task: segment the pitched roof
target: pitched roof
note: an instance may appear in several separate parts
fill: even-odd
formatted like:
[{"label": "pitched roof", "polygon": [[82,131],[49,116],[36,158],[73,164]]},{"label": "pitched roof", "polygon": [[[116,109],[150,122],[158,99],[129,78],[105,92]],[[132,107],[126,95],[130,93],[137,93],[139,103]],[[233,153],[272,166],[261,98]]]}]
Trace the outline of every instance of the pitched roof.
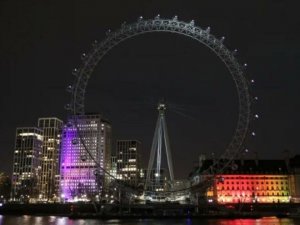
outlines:
[{"label": "pitched roof", "polygon": [[[221,173],[226,174],[285,174],[289,172],[289,169],[285,161],[286,160],[235,160]],[[199,166],[195,168],[195,170],[189,175],[192,176],[195,174],[198,174],[206,170],[213,164],[213,160],[209,159],[210,160],[204,160],[201,169]]]}]

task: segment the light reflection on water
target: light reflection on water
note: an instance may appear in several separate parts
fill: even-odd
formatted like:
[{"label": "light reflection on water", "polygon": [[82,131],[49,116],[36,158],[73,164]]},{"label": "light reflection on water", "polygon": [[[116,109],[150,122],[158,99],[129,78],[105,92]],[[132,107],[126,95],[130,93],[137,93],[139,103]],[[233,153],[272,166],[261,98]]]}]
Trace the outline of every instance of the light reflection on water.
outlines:
[{"label": "light reflection on water", "polygon": [[268,217],[260,219],[184,219],[170,220],[172,219],[164,220],[141,219],[139,220],[105,220],[87,219],[71,220],[66,217],[50,216],[31,216],[27,215],[19,216],[4,216],[0,215],[0,225],[15,225],[19,224],[26,225],[42,225],[46,224],[53,225],[300,225],[300,220],[286,219],[279,219],[275,217]]}]

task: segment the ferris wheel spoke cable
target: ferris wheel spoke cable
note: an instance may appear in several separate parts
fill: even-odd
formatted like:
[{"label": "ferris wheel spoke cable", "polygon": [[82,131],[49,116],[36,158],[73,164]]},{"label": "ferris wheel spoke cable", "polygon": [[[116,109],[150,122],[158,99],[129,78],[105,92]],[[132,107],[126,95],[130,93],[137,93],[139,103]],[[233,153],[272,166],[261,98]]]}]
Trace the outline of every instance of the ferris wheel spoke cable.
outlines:
[{"label": "ferris wheel spoke cable", "polygon": [[[238,95],[239,107],[239,114],[236,129],[231,141],[222,156],[215,160],[210,168],[201,172],[204,174],[216,174],[222,171],[229,166],[234,156],[241,151],[242,144],[248,132],[251,110],[252,99],[249,92],[248,82],[244,74],[245,68],[248,65],[241,66],[235,57],[236,51],[231,51],[223,45],[224,38],[218,39],[210,33],[210,28],[203,29],[195,25],[194,21],[189,22],[179,21],[177,15],[172,19],[163,19],[157,16],[153,19],[149,19],[145,20],[140,17],[137,22],[129,24],[122,24],[121,28],[113,32],[107,32],[107,36],[105,40],[99,43],[94,41],[92,50],[88,53],[82,55],[83,63],[79,69],[74,69],[72,72],[75,78],[73,85],[68,86],[68,92],[71,93],[71,102],[64,107],[75,116],[84,115],[85,102],[85,95],[86,89],[89,79],[95,68],[106,54],[114,47],[126,40],[139,35],[156,32],[163,32],[172,33],[178,35],[182,35],[193,39],[206,46],[216,54],[225,65],[230,73],[235,83]],[[76,126],[80,140],[89,156],[103,172],[113,179],[117,179],[103,168],[93,156],[88,147],[84,142],[82,134],[76,123]],[[154,156],[150,154],[150,159],[154,161]],[[177,107],[177,111],[184,111]]]}]

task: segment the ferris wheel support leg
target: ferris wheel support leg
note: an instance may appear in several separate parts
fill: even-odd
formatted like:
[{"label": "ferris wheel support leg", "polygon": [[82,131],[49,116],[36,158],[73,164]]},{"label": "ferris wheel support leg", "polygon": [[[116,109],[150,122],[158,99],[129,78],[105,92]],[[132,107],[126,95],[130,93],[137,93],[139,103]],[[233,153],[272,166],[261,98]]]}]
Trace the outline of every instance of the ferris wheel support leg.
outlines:
[{"label": "ferris wheel support leg", "polygon": [[157,142],[158,136],[159,120],[158,118],[156,125],[155,132],[154,131],[154,136],[151,148],[149,162],[148,161],[148,166],[146,176],[146,180],[144,190],[146,191],[148,186],[150,182],[150,178],[151,170],[153,166],[155,154],[155,149],[156,151],[158,140]]},{"label": "ferris wheel support leg", "polygon": [[156,184],[159,185],[160,176],[161,164],[161,157],[162,141],[162,122],[160,117],[159,121],[160,120],[158,131],[158,140],[157,153],[157,157],[156,174],[155,173],[156,180]]},{"label": "ferris wheel support leg", "polygon": [[173,164],[171,152],[170,147],[168,132],[165,119],[164,116],[162,120],[163,125],[164,135],[165,144],[167,160],[170,175],[170,179],[172,183],[174,181]]}]

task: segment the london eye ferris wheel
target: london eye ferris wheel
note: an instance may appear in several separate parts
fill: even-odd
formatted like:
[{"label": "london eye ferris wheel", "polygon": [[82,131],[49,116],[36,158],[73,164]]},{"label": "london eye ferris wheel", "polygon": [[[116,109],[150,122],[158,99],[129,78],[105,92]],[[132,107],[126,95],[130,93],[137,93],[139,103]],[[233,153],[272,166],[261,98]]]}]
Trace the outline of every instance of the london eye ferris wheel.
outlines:
[{"label": "london eye ferris wheel", "polygon": [[[202,172],[208,174],[217,174],[223,171],[242,150],[243,143],[248,132],[250,121],[252,117],[251,107],[252,99],[249,89],[249,83],[252,83],[245,77],[245,68],[247,64],[241,65],[235,57],[236,50],[232,51],[227,48],[224,44],[224,37],[219,39],[210,33],[210,27],[203,29],[195,24],[193,20],[189,22],[180,21],[176,15],[171,19],[162,18],[158,15],[153,19],[144,19],[141,17],[135,22],[127,24],[123,23],[121,27],[115,31],[107,31],[106,37],[102,42],[95,41],[91,50],[87,53],[82,54],[82,63],[79,68],[72,71],[75,78],[73,84],[68,86],[67,90],[70,94],[70,102],[65,107],[73,116],[85,114],[85,94],[89,80],[92,75],[94,70],[109,51],[120,43],[128,39],[134,38],[136,36],[149,33],[160,32],[170,33],[183,36],[190,38],[207,47],[221,60],[228,70],[234,82],[238,98],[238,118],[234,133],[227,147],[217,160],[214,161],[212,167]],[[85,147],[86,153],[97,163],[82,139],[82,134],[78,132],[80,140]],[[112,176],[110,173],[99,166],[107,175]]]}]

